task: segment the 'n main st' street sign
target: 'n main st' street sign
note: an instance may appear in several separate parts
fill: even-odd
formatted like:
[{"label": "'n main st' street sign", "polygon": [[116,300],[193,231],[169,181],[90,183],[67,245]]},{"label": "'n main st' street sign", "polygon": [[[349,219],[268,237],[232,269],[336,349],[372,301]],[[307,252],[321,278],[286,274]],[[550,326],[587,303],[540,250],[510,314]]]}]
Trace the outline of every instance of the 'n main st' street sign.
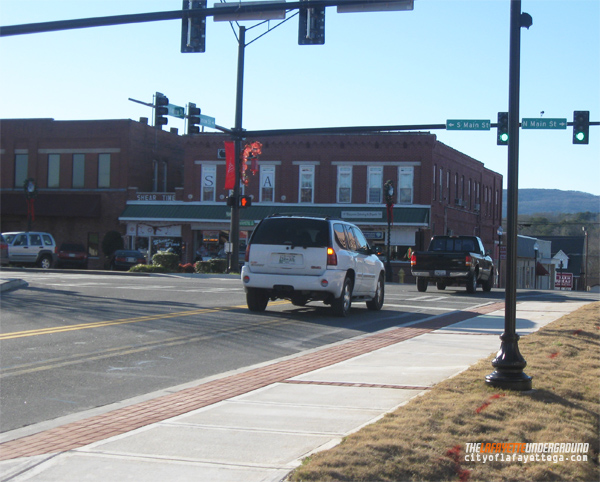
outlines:
[{"label": "'n main st' street sign", "polygon": [[202,115],[198,116],[200,117],[200,125],[209,127],[214,128],[215,126],[216,119],[213,117],[208,116],[200,114]]},{"label": "'n main st' street sign", "polygon": [[567,129],[567,118],[523,118],[521,124],[521,129]]},{"label": "'n main st' street sign", "polygon": [[446,121],[446,130],[490,130],[491,125],[490,120],[478,120],[456,119],[450,119]]}]

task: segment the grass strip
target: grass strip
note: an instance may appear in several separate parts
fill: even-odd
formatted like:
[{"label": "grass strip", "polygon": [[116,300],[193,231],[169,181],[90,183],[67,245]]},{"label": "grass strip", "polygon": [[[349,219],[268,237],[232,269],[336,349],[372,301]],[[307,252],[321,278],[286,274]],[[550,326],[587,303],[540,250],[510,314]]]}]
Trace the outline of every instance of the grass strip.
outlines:
[{"label": "grass strip", "polygon": [[[600,387],[600,303],[591,303],[520,339],[519,348],[528,364],[525,372],[533,378],[533,390],[524,393],[489,388],[484,382],[485,376],[492,372],[491,357],[479,362],[460,374],[441,383],[380,420],[345,438],[338,446],[307,458],[302,465],[290,475],[289,480],[296,482],[319,481],[373,482],[430,481],[513,481],[517,482],[554,481],[600,481],[599,459]],[[573,453],[552,453],[538,454],[539,460],[523,460],[535,454],[523,453],[520,460],[507,460],[508,453],[502,453],[496,461],[465,461],[467,443],[527,443],[588,443],[587,460],[571,460]],[[542,455],[551,460],[541,460]]]}]

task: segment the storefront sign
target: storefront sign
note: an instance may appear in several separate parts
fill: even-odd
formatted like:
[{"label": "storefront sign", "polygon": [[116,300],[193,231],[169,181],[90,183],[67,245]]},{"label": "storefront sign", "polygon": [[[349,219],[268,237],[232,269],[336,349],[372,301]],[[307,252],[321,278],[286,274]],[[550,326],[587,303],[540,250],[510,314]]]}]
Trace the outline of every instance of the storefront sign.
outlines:
[{"label": "storefront sign", "polygon": [[166,236],[181,237],[181,225],[157,225],[142,223],[128,223],[127,228],[127,235],[131,236],[148,237]]},{"label": "storefront sign", "polygon": [[159,201],[163,202],[168,201],[175,201],[175,193],[136,193],[136,201]]},{"label": "storefront sign", "polygon": [[350,218],[355,219],[382,219],[383,215],[383,211],[342,211],[340,216],[344,219],[348,219]]}]

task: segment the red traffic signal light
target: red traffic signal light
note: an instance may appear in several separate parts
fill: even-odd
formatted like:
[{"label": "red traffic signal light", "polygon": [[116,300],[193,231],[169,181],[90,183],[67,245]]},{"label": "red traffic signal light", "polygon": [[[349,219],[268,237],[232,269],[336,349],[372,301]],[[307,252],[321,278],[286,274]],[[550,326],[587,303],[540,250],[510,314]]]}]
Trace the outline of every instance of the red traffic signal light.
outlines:
[{"label": "red traffic signal light", "polygon": [[250,207],[252,203],[252,201],[251,197],[246,195],[242,195],[241,197],[240,195],[240,205],[239,203],[240,208],[243,208]]}]

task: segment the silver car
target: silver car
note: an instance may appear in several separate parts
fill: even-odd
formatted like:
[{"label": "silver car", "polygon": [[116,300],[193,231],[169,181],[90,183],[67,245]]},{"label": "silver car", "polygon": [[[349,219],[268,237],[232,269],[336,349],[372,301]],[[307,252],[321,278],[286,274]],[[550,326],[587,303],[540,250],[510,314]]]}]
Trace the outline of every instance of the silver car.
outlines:
[{"label": "silver car", "polygon": [[57,248],[56,243],[51,234],[40,232],[6,232],[2,234],[6,241],[8,246],[8,256],[11,264],[35,265],[43,269],[49,269],[55,265],[57,257]]}]

